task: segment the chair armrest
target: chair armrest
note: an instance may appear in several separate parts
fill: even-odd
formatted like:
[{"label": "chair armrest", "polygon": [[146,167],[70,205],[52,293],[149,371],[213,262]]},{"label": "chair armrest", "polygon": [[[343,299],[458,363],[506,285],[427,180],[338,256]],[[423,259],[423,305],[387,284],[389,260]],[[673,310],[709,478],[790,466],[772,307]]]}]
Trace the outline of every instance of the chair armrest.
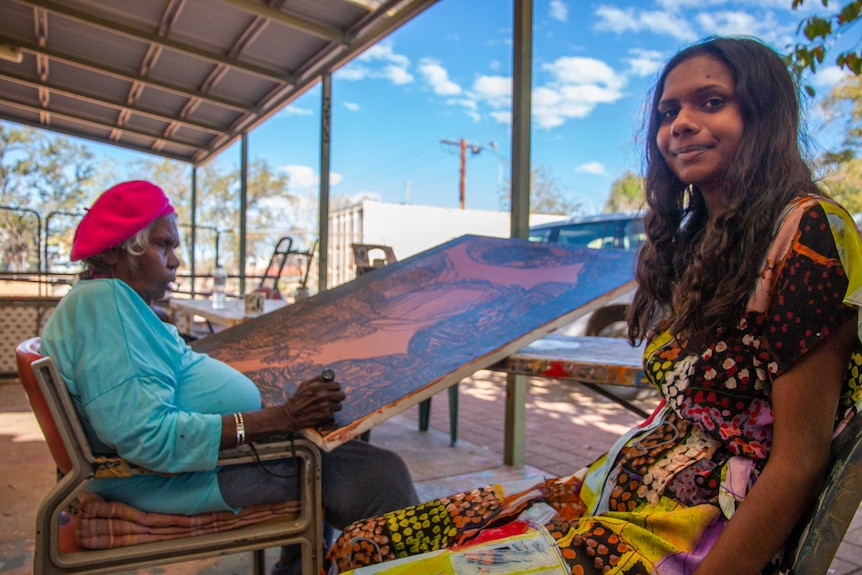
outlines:
[{"label": "chair armrest", "polygon": [[254,442],[238,448],[222,451],[219,456],[218,465],[231,465],[282,459],[286,457],[303,457],[312,461],[319,468],[319,453],[313,443],[302,437],[297,436],[289,438],[263,442]]},{"label": "chair armrest", "polygon": [[[217,465],[221,466],[242,464],[280,459],[287,457],[303,457],[312,461],[319,466],[319,459],[313,446],[308,440],[298,437],[275,441],[255,443],[220,452]],[[154,471],[130,462],[118,456],[94,456],[92,476],[96,478],[123,478],[143,474],[159,473],[166,476],[173,474]]]}]

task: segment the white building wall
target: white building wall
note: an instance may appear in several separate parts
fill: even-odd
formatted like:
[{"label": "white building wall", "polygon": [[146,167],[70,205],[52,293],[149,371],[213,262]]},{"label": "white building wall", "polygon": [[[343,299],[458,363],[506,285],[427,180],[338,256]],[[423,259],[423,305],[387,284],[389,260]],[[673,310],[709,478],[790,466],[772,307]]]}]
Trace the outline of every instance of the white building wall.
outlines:
[{"label": "white building wall", "polygon": [[[495,237],[510,237],[510,212],[460,209],[364,201],[359,204],[334,212],[330,215],[329,288],[355,278],[356,273],[351,244],[358,243],[387,245],[392,247],[397,259],[401,260],[466,234],[481,235]],[[530,226],[561,220],[567,216],[530,215]]]}]

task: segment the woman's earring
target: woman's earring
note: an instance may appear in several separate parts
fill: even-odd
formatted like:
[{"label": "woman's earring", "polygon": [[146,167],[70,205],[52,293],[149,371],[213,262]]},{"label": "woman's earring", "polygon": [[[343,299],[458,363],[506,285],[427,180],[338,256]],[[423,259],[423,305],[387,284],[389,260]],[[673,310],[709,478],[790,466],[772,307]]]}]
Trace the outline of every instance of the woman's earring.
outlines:
[{"label": "woman's earring", "polygon": [[691,205],[692,200],[694,192],[693,184],[690,184],[685,187],[683,194],[683,209],[688,209]]}]

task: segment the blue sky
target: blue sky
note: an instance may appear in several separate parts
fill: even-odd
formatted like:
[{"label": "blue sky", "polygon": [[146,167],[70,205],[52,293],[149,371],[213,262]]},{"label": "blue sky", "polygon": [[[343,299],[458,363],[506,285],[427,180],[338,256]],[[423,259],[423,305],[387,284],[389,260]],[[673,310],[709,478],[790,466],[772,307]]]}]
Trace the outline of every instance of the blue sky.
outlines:
[{"label": "blue sky", "polygon": [[[498,192],[509,177],[512,0],[442,0],[333,75],[332,193],[354,199],[367,198],[389,202],[458,207],[459,163],[457,147],[440,142],[464,140],[480,148],[477,154],[467,153],[466,208],[499,210]],[[802,10],[791,11],[791,0],[627,0],[600,2],[573,0],[535,0],[534,9],[533,120],[532,166],[545,166],[568,197],[582,204],[582,214],[601,211],[613,181],[625,170],[640,171],[642,146],[638,143],[644,102],[660,65],[679,48],[708,34],[743,34],[757,36],[782,50],[794,42],[799,19],[822,6],[820,0],[809,0]],[[249,135],[249,157],[262,158],[291,175],[292,192],[316,195],[319,162],[320,86],[312,89]],[[820,146],[829,147],[837,143],[836,128],[824,128],[813,106],[808,128]],[[824,67],[812,81],[821,96],[842,76],[836,67]],[[239,165],[238,145],[220,154],[215,161]],[[129,152],[92,148],[128,160]]]}]

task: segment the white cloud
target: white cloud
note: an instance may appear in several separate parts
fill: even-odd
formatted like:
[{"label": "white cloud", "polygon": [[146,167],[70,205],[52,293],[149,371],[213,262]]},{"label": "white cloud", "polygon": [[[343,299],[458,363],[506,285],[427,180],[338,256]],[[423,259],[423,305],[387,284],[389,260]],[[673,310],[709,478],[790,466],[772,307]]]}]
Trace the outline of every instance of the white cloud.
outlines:
[{"label": "white cloud", "polygon": [[450,80],[448,76],[448,72],[438,61],[428,58],[424,58],[420,63],[418,70],[436,94],[453,96],[461,93],[461,87],[456,83]]},{"label": "white cloud", "polygon": [[466,114],[475,122],[481,121],[481,116],[478,111],[478,104],[476,100],[468,98],[449,98],[446,103],[450,105],[455,105],[462,106]]},{"label": "white cloud", "polygon": [[830,89],[842,80],[849,76],[849,72],[833,65],[821,68],[817,71],[812,80],[815,87],[822,89]]},{"label": "white cloud", "polygon": [[586,173],[596,175],[606,175],[607,173],[604,164],[595,161],[579,165],[575,169],[575,171],[581,173]]},{"label": "white cloud", "polygon": [[371,191],[360,191],[356,193],[345,197],[348,206],[356,205],[364,201],[371,201],[382,202],[382,197],[379,192]]},{"label": "white cloud", "polygon": [[544,64],[540,67],[550,75],[549,81],[534,89],[532,103],[533,116],[540,127],[550,129],[564,124],[566,120],[587,117],[598,104],[615,102],[622,97],[622,89],[625,84],[625,77],[600,60],[581,57],[562,57],[551,63]]},{"label": "white cloud", "polygon": [[409,72],[410,62],[409,58],[401,54],[396,53],[391,42],[382,42],[371,47],[350,64],[346,66],[338,72],[339,78],[351,81],[359,81],[367,78],[376,79],[387,79],[394,84],[399,85],[408,84],[414,82],[414,76]]},{"label": "white cloud", "polygon": [[[551,63],[543,64],[540,69],[547,73],[548,79],[532,91],[532,116],[539,126],[548,129],[562,125],[569,119],[587,117],[597,105],[614,102],[622,97],[622,89],[625,84],[625,75],[617,72],[600,60],[578,57],[562,57]],[[484,75],[478,77],[463,98],[451,98],[446,103],[463,107],[467,115],[475,121],[479,121],[484,113],[500,123],[511,123],[512,87],[512,78],[498,75]],[[490,109],[486,112],[481,112],[482,108]]]},{"label": "white cloud", "polygon": [[[665,10],[677,10],[685,8],[703,8],[707,6],[716,6],[723,5],[729,2],[729,0],[656,0],[658,5]],[[757,0],[748,0],[749,3],[753,3]],[[769,0],[773,2],[785,0]]]},{"label": "white cloud", "polygon": [[489,115],[498,122],[502,124],[510,124],[512,117],[511,111],[500,111],[496,112],[493,112]]},{"label": "white cloud", "polygon": [[295,115],[298,116],[304,116],[313,115],[313,111],[310,109],[289,105],[282,110],[282,114],[289,116]]},{"label": "white cloud", "polygon": [[664,62],[665,57],[660,51],[648,50],[634,48],[629,50],[630,57],[628,59],[629,67],[629,71],[636,76],[645,77],[654,75],[660,70]]},{"label": "white cloud", "polygon": [[498,76],[481,76],[476,79],[473,84],[471,93],[471,97],[479,101],[486,103],[495,109],[506,108],[511,105],[511,99],[512,81],[511,77]]},{"label": "white cloud", "polygon": [[568,17],[568,8],[566,4],[561,0],[551,0],[549,7],[549,14],[552,19],[562,22],[566,22]]},{"label": "white cloud", "polygon": [[690,23],[675,14],[663,11],[640,11],[630,8],[623,10],[614,6],[602,5],[596,9],[595,14],[599,19],[594,28],[600,31],[608,31],[620,34],[628,32],[641,32],[646,31],[662,35],[667,35],[682,41],[694,41],[698,36]]},{"label": "white cloud", "polygon": [[563,84],[575,84],[580,85],[603,84],[610,88],[618,88],[624,83],[614,70],[604,62],[596,59],[583,57],[561,57],[551,63],[542,64],[541,68],[549,72],[556,83]]},{"label": "white cloud", "polygon": [[395,53],[392,42],[382,42],[374,45],[358,57],[359,61],[365,62],[382,61],[389,62],[395,65],[406,68],[410,65],[410,61],[408,57]]},{"label": "white cloud", "polygon": [[[293,192],[309,191],[315,189],[319,186],[319,175],[312,166],[293,164],[281,166],[280,170],[286,173],[289,178],[289,189]],[[330,172],[330,186],[336,186],[343,180],[343,176],[334,172]]]},{"label": "white cloud", "polygon": [[699,13],[695,18],[705,34],[728,35],[744,35],[757,36],[765,40],[771,40],[781,28],[772,13],[758,14],[740,11],[720,11],[709,13],[705,12]]},{"label": "white cloud", "polygon": [[372,72],[370,68],[355,63],[351,63],[337,72],[339,78],[350,81],[358,81],[371,76]]},{"label": "white cloud", "polygon": [[393,84],[400,85],[408,84],[413,82],[414,76],[405,69],[394,65],[389,65],[384,68],[382,73],[383,77],[389,79]]},{"label": "white cloud", "polygon": [[344,107],[351,111],[355,112],[360,110],[360,105],[356,103],[352,102],[344,102]]}]

